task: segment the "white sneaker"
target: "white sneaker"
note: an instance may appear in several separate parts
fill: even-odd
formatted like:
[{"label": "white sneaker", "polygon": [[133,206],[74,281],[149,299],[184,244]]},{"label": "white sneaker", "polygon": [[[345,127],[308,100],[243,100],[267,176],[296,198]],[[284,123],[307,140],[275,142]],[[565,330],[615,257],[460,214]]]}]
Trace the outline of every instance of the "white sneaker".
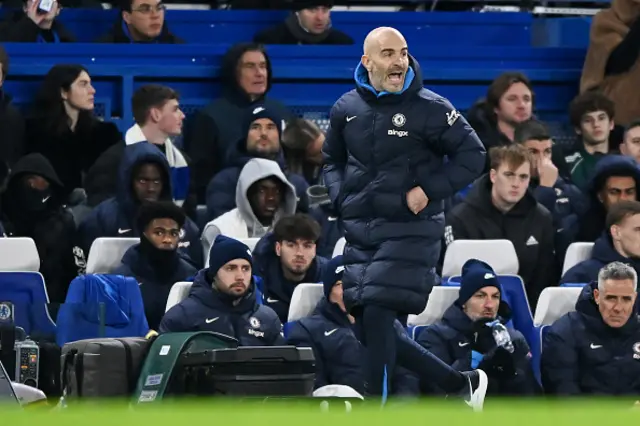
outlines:
[{"label": "white sneaker", "polygon": [[474,411],[478,412],[482,411],[488,385],[488,378],[486,374],[483,370],[479,369],[461,373],[467,378],[469,387],[468,391],[463,392],[464,399],[467,405],[471,407]]}]

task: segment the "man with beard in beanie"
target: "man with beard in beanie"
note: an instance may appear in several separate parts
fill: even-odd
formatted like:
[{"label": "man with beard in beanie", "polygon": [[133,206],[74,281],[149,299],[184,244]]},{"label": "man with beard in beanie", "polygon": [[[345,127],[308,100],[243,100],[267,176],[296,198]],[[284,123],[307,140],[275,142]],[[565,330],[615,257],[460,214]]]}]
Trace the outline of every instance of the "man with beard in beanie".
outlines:
[{"label": "man with beard in beanie", "polygon": [[284,22],[261,31],[254,36],[254,42],[264,44],[278,44],[289,45],[298,44],[305,45],[309,44],[320,45],[350,45],[354,43],[353,39],[343,32],[332,28],[330,15],[333,4],[333,0],[304,0],[293,2],[293,11]]},{"label": "man with beard in beanie", "polygon": [[[539,386],[535,378],[531,365],[531,353],[524,336],[518,331],[510,327],[506,328],[514,348],[513,352],[502,346],[498,346],[492,334],[491,324],[496,320],[503,324],[507,324],[511,317],[511,309],[503,299],[502,289],[493,269],[487,263],[474,259],[469,259],[463,267],[459,297],[453,305],[449,307],[440,321],[424,329],[418,336],[417,341],[444,362],[459,370],[481,368],[490,378],[488,392],[494,395],[532,395],[540,392]],[[442,391],[429,382],[421,382],[421,390],[425,393],[441,393]]]},{"label": "man with beard in beanie", "polygon": [[361,325],[363,336],[361,340],[367,349],[367,381],[369,394],[381,396],[384,403],[397,358],[416,358],[429,370],[434,381],[446,383],[449,393],[459,393],[474,410],[482,410],[488,377],[480,370],[461,373],[455,371],[419,346],[397,345],[403,338],[396,326],[397,317],[408,314],[418,314],[425,309],[430,292],[437,279],[435,270],[440,254],[441,240],[444,233],[444,202],[479,176],[485,164],[485,150],[475,132],[457,110],[444,98],[424,88],[419,64],[409,53],[405,37],[394,28],[382,27],[370,32],[364,42],[364,53],[355,71],[356,88],[343,95],[331,109],[330,125],[323,148],[324,162],[324,180],[335,211],[343,225],[346,241],[344,254],[345,266],[343,281],[345,306]]},{"label": "man with beard in beanie", "polygon": [[142,204],[138,212],[137,227],[141,230],[140,243],[129,248],[123,256],[121,265],[112,274],[134,277],[139,284],[143,300],[147,321],[151,329],[157,329],[164,314],[169,292],[174,283],[186,280],[196,274],[197,270],[191,263],[182,258],[177,250],[181,231],[187,218],[181,208],[169,201],[162,202],[150,202]]},{"label": "man with beard in beanie", "polygon": [[262,158],[275,161],[280,167],[288,181],[295,187],[299,210],[306,211],[306,192],[308,185],[305,179],[300,175],[287,173],[285,169],[285,162],[280,140],[283,123],[282,118],[272,110],[267,109],[267,105],[257,105],[248,109],[245,118],[243,136],[229,149],[223,169],[212,178],[207,187],[206,199],[208,220],[212,220],[237,207],[236,202],[236,190],[238,179],[243,168],[251,158]]},{"label": "man with beard in beanie", "polygon": [[276,313],[271,309],[258,303],[256,296],[256,287],[252,273],[252,256],[248,246],[237,240],[219,234],[209,253],[209,267],[199,271],[195,278],[188,297],[167,312],[160,323],[159,333],[207,331],[220,333],[236,338],[241,346],[266,346],[281,345],[285,343],[282,333],[282,325]]}]

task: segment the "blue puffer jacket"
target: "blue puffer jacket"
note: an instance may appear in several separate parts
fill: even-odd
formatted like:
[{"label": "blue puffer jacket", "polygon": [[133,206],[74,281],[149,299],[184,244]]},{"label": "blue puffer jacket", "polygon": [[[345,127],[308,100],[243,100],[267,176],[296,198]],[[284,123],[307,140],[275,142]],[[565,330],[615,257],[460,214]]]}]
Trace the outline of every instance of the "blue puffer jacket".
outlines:
[{"label": "blue puffer jacket", "polygon": [[[481,174],[485,161],[485,151],[475,132],[446,99],[424,88],[418,63],[410,57],[410,69],[406,76],[404,89],[397,94],[377,93],[368,83],[367,71],[360,63],[355,74],[357,88],[343,95],[336,103],[330,112],[330,127],[323,147],[324,161],[324,180],[335,209],[343,223],[347,245],[344,253],[346,267],[343,279],[345,304],[349,309],[358,305],[378,305],[404,313],[420,313],[424,308],[432,286],[436,281],[435,269],[440,253],[440,241],[444,232],[444,201],[465,187]],[[406,200],[406,192],[419,185],[429,198],[429,205],[416,216],[409,210]]]},{"label": "blue puffer jacket", "polygon": [[312,217],[320,224],[322,232],[320,239],[317,244],[317,254],[328,259],[332,257],[334,249],[338,240],[343,237],[343,231],[337,217],[334,213],[330,204],[322,204],[310,209],[309,214]]}]

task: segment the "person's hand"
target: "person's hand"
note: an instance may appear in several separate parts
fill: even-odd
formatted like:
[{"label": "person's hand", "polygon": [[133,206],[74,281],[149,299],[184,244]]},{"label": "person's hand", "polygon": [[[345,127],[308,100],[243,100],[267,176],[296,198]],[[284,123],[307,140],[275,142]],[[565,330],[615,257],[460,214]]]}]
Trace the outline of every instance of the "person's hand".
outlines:
[{"label": "person's hand", "polygon": [[547,187],[554,187],[555,184],[558,178],[558,169],[553,163],[550,158],[545,158],[538,161],[537,168],[540,182],[540,186]]},{"label": "person's hand", "polygon": [[406,194],[406,199],[408,208],[415,214],[420,213],[427,206],[429,201],[428,198],[424,192],[421,187],[417,186],[412,189]]},{"label": "person's hand", "polygon": [[54,20],[59,12],[59,5],[57,1],[54,1],[51,11],[45,14],[38,14],[38,7],[40,3],[40,0],[29,0],[27,9],[25,14],[40,28],[46,30],[51,29]]}]

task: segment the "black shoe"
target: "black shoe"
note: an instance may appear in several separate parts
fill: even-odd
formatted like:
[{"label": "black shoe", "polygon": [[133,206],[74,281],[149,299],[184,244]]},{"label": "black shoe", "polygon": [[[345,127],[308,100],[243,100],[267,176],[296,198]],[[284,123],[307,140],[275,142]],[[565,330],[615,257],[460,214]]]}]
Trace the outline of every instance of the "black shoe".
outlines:
[{"label": "black shoe", "polygon": [[461,394],[463,397],[467,405],[471,407],[474,411],[478,412],[483,410],[483,406],[488,384],[488,378],[486,374],[483,370],[479,369],[461,373],[464,375],[468,383],[465,387]]}]

